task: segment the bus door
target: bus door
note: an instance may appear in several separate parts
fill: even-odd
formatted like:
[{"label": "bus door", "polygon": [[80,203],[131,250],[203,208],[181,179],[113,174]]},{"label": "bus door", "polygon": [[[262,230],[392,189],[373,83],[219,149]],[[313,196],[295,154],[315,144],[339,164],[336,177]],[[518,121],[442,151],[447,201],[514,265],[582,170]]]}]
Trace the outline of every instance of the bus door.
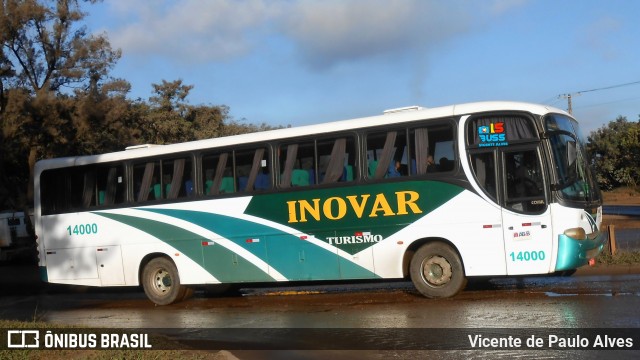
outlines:
[{"label": "bus door", "polygon": [[502,215],[507,271],[508,275],[543,273],[548,273],[550,268],[551,254],[553,242],[551,216],[548,201],[549,197],[545,190],[545,184],[539,144],[531,144],[519,146],[510,146],[501,148],[499,157],[501,164],[500,169],[502,200]]}]

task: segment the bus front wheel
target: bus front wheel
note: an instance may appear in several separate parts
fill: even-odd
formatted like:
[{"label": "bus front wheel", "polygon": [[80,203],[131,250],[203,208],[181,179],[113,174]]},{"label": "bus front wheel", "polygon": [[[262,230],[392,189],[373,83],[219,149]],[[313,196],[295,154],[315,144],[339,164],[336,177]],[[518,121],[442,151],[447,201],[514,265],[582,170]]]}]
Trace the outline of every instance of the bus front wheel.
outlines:
[{"label": "bus front wheel", "polygon": [[151,260],[145,265],[142,277],[143,287],[146,295],[151,301],[158,305],[168,305],[182,300],[189,295],[189,289],[181,284],[177,268],[171,260],[163,257],[159,257]]},{"label": "bus front wheel", "polygon": [[413,283],[417,290],[423,295],[430,298],[437,298],[452,297],[462,290],[466,284],[466,279],[460,258],[456,251],[446,244],[439,242],[432,242],[420,247],[413,257],[410,264],[410,275]]}]

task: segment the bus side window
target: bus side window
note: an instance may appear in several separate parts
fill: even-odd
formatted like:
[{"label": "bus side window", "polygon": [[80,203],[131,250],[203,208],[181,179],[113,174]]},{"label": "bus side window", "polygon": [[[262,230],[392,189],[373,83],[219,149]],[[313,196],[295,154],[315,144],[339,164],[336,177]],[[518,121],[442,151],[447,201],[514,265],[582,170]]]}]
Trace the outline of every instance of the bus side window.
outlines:
[{"label": "bus side window", "polygon": [[451,124],[442,124],[430,126],[426,128],[418,128],[411,130],[409,138],[413,141],[412,149],[414,150],[411,162],[411,175],[420,175],[443,172],[448,172],[454,170],[456,161],[453,128]]},{"label": "bus side window", "polygon": [[[85,186],[91,186],[91,180],[89,175],[86,179],[85,176],[90,167],[86,167],[52,169],[43,171],[40,177],[40,189],[42,201],[42,215],[48,215],[76,211],[85,207],[86,203],[86,191],[92,191]],[[93,198],[93,192],[89,195]]]},{"label": "bus side window", "polygon": [[41,206],[42,215],[50,215],[58,212],[58,198],[61,193],[60,188],[63,186],[62,181],[64,177],[58,175],[56,170],[51,169],[43,171],[40,176],[40,180]]},{"label": "bus side window", "polygon": [[308,186],[316,183],[315,158],[315,145],[311,140],[306,142],[288,144],[279,148],[279,163],[280,175],[279,186],[282,188]]},{"label": "bus side window", "polygon": [[367,135],[367,166],[369,179],[377,179],[390,178],[408,175],[409,171],[409,160],[408,148],[406,142],[406,130],[397,131],[393,130],[391,131],[374,133]]},{"label": "bus side window", "polygon": [[[226,177],[232,176],[233,172],[232,164],[233,162],[230,153],[220,153],[222,154],[205,155],[202,160],[203,175],[204,195],[216,195],[221,193],[225,190],[229,190],[229,180],[225,181],[226,189],[223,189],[223,179]],[[233,181],[231,181],[231,188],[233,185]]]},{"label": "bus side window", "polygon": [[349,159],[349,155],[354,153],[355,149],[352,141],[348,141],[347,137],[343,137],[334,140],[318,141],[317,149],[318,153],[318,170],[322,176],[320,183],[334,183],[340,181],[353,181],[353,166],[348,163]]},{"label": "bus side window", "polygon": [[179,159],[167,160],[162,160],[162,171],[163,173],[161,186],[161,190],[164,190],[163,197],[167,199],[173,199],[182,198],[188,196],[188,190],[187,181],[191,181],[186,179],[191,179],[192,171],[191,160],[186,158],[177,158]]},{"label": "bus side window", "polygon": [[[237,191],[242,192],[250,192],[255,190],[259,175],[264,175],[263,172],[267,164],[267,152],[265,148],[258,148],[256,149],[237,151],[235,153],[235,174],[237,181]],[[224,186],[227,188],[226,192],[233,192],[231,185]],[[265,183],[260,184],[264,189]],[[264,177],[259,180],[264,182]]]},{"label": "bus side window", "polygon": [[97,186],[97,204],[98,206],[118,204],[124,202],[125,196],[125,188],[123,167],[120,165],[100,165],[96,168]]},{"label": "bus side window", "polygon": [[[96,205],[96,198],[95,194],[96,182],[96,177],[92,167],[84,172],[83,190],[82,194],[83,198],[82,203],[84,208],[92,207]],[[102,197],[104,197],[104,192],[102,192]],[[103,203],[98,202],[99,205]]]},{"label": "bus side window", "polygon": [[136,202],[141,202],[158,199],[161,195],[159,162],[155,161],[148,161],[150,162],[134,164],[133,169],[134,193]]}]

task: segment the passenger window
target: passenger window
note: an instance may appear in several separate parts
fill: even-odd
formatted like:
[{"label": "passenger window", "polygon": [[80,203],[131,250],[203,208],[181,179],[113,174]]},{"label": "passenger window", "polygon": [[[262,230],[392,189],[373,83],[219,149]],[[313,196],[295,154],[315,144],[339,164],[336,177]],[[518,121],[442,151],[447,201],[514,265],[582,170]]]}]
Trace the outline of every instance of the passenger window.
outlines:
[{"label": "passenger window", "polygon": [[124,168],[120,165],[92,165],[49,170],[43,172],[41,176],[42,211],[43,215],[80,210],[98,206],[119,204],[125,202],[126,185],[124,181]]},{"label": "passenger window", "polygon": [[244,150],[235,152],[235,165],[236,169],[235,174],[237,181],[233,183],[237,184],[237,191],[242,192],[250,192],[256,190],[266,190],[270,188],[270,179],[268,174],[267,159],[267,151],[263,148],[257,148],[259,149]]},{"label": "passenger window", "polygon": [[161,184],[164,198],[169,199],[175,199],[187,197],[193,195],[192,166],[192,161],[188,158],[177,158],[179,159],[164,160],[161,162],[162,166],[162,180]]},{"label": "passenger window", "polygon": [[204,186],[203,191],[205,195],[211,195],[226,194],[240,192],[263,191],[271,188],[271,179],[268,171],[267,156],[267,152],[265,148],[260,148],[256,149],[243,150],[214,154],[206,154],[202,159],[203,179],[202,179]]},{"label": "passenger window", "polygon": [[192,163],[190,159],[186,158],[176,158],[150,161],[139,163],[133,165],[134,192],[135,200],[139,202],[166,199],[172,200],[193,195],[192,168]]},{"label": "passenger window", "polygon": [[[123,203],[125,200],[126,185],[124,179],[124,174],[123,167],[118,165],[108,165],[106,166],[98,166],[96,169],[96,190],[97,197],[93,194],[91,194],[91,205],[105,205],[105,206]],[[85,192],[85,204],[89,201],[86,197],[89,193]],[[89,174],[88,172],[85,176],[86,178]]]},{"label": "passenger window", "polygon": [[279,148],[280,186],[284,188],[329,183],[354,181],[357,176],[357,170],[354,166],[356,157],[355,142],[352,137],[340,137],[342,138],[302,142],[284,145]]},{"label": "passenger window", "polygon": [[312,184],[317,184],[317,178],[315,168],[315,144],[312,142],[304,142],[289,144],[280,147],[279,158],[279,166],[281,170],[279,185],[283,188],[293,187],[308,186]]},{"label": "passenger window", "polygon": [[406,132],[403,130],[390,130],[390,131],[374,133],[367,135],[367,160],[368,178],[375,179],[391,178],[408,175],[408,161]]},{"label": "passenger window", "polygon": [[232,157],[229,153],[221,153],[219,154],[205,155],[202,160],[203,188],[204,195],[217,195],[221,193],[227,193],[234,192]]},{"label": "passenger window", "polygon": [[319,175],[318,182],[324,184],[324,183],[347,182],[353,181],[356,175],[354,167],[355,159],[355,144],[352,138],[343,137],[332,140],[319,140],[317,143],[317,155],[318,171]]},{"label": "passenger window", "polygon": [[[80,209],[88,205],[85,201],[85,191],[92,191],[94,179],[90,176],[85,176],[88,172],[89,167],[79,167],[75,168],[70,168],[52,169],[43,171],[40,177],[40,187],[42,203],[42,214],[46,215],[62,213]],[[92,192],[89,195],[89,202],[94,193]]]},{"label": "passenger window", "polygon": [[[142,202],[150,200],[161,199],[161,187],[159,186],[160,172],[160,166],[159,161],[150,161],[148,162],[135,164],[133,167],[134,191],[135,199],[138,202]],[[154,185],[158,184],[158,186]]]},{"label": "passenger window", "polygon": [[410,164],[410,175],[420,175],[447,172],[454,170],[456,161],[456,157],[454,143],[454,134],[452,125],[448,124],[444,124],[414,129],[410,131],[409,138],[413,143],[413,154]]}]

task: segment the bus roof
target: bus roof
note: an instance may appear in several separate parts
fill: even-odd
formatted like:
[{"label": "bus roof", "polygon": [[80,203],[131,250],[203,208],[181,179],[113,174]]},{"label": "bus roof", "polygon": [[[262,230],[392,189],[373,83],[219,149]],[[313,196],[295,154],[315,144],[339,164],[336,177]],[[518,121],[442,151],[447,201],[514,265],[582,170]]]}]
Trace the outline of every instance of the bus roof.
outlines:
[{"label": "bus roof", "polygon": [[492,111],[524,111],[540,115],[552,112],[568,115],[565,111],[555,108],[537,104],[521,102],[497,101],[480,102],[452,105],[434,108],[427,108],[416,106],[404,108],[398,108],[406,111],[388,111],[380,115],[332,122],[251,133],[158,146],[154,146],[147,144],[139,146],[130,146],[126,150],[96,155],[89,155],[40,160],[36,163],[35,170],[36,174],[46,169],[131,159],[204,149],[254,143],[310,135],[314,135],[385,125],[391,123],[402,123],[424,119],[425,120]]}]

